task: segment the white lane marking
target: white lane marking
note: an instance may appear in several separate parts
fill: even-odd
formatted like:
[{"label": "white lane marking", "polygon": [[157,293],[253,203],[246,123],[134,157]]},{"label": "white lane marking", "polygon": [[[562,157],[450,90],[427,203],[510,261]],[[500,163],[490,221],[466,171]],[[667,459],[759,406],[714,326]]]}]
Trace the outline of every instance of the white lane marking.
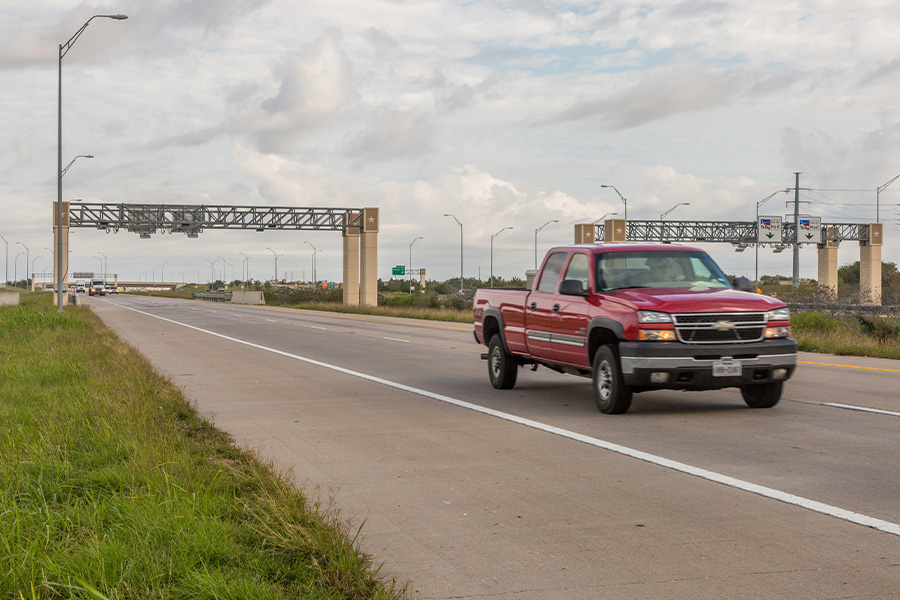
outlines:
[{"label": "white lane marking", "polygon": [[845,404],[837,403],[825,403],[822,405],[851,410],[881,414],[900,417],[900,412],[886,410]]},{"label": "white lane marking", "polygon": [[410,343],[410,340],[394,338],[390,337],[383,337],[382,339],[386,340],[391,341],[406,343]]},{"label": "white lane marking", "polygon": [[666,468],[800,507],[829,516],[895,535],[900,536],[900,524],[887,521],[820,502],[697,467],[536,421],[474,404],[370,375],[228,336],[122,305],[115,304],[122,308],[219,338],[359,378],[491,416],[600,448]]},{"label": "white lane marking", "polygon": [[265,321],[274,323],[278,321],[271,319],[266,318],[268,319],[264,319]]},{"label": "white lane marking", "polygon": [[309,328],[327,331],[327,329],[326,327],[314,326],[309,326]]}]

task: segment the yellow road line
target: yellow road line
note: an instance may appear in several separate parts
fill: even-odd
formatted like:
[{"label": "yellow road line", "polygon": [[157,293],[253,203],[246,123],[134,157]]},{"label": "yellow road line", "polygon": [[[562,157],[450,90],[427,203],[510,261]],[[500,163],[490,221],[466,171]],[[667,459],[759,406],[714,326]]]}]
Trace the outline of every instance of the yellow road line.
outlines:
[{"label": "yellow road line", "polygon": [[824,363],[805,361],[796,361],[800,364],[807,364],[811,365],[835,367],[854,369],[878,371],[900,373],[900,370],[896,369],[892,369],[868,367],[836,364]]}]

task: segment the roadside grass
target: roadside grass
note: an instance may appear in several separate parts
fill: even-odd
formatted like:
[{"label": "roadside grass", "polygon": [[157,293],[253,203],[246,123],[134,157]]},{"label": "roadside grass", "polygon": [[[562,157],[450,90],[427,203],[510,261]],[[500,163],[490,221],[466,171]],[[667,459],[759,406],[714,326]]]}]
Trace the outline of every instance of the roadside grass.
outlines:
[{"label": "roadside grass", "polygon": [[130,347],[111,334],[87,307],[72,307],[58,313],[48,294],[31,294],[18,307],[0,307],[0,506],[0,599],[103,598],[116,599],[263,599],[292,598],[331,599],[405,599],[406,587],[383,578],[357,544],[358,529],[346,522],[331,504],[289,485],[271,466],[235,446],[227,436],[199,417],[178,391]]},{"label": "roadside grass", "polygon": [[791,316],[791,335],[798,341],[799,349],[803,351],[842,355],[900,359],[900,320],[895,318],[860,316],[837,316],[821,312],[793,312]]}]

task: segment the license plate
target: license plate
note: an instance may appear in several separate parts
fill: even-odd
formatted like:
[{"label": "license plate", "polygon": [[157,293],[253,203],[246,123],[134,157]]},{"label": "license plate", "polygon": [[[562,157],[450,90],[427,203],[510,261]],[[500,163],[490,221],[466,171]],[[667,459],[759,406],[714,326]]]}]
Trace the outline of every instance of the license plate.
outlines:
[{"label": "license plate", "polygon": [[713,362],[713,376],[717,377],[741,376],[742,372],[742,366],[739,361],[728,359]]}]

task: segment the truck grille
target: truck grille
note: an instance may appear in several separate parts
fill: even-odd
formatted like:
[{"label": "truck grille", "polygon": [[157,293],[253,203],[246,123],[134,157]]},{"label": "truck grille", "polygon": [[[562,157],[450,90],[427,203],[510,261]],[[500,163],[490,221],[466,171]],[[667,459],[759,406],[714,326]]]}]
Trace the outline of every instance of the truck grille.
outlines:
[{"label": "truck grille", "polygon": [[765,335],[766,321],[765,313],[693,313],[691,314],[673,314],[676,333],[680,341],[691,344],[732,343],[745,343],[761,341]]}]

